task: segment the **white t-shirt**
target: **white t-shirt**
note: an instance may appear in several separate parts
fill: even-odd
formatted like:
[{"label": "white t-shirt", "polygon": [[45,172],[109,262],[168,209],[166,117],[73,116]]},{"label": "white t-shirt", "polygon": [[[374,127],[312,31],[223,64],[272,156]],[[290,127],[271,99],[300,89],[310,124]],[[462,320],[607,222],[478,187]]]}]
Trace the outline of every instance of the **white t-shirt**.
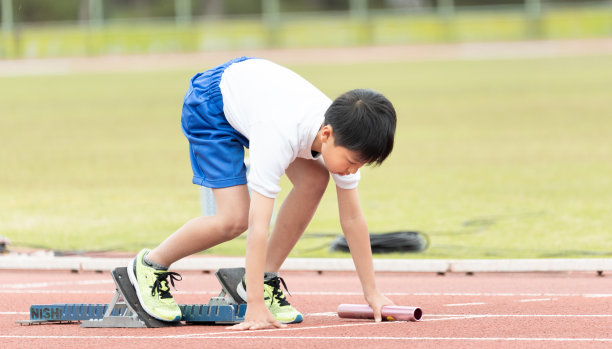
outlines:
[{"label": "white t-shirt", "polygon": [[[324,120],[324,114],[330,105],[331,100],[310,83],[289,69],[263,59],[250,59],[245,61],[232,64],[223,72],[220,87],[223,96],[224,112],[229,124],[250,141],[250,172],[248,178],[249,187],[267,197],[275,198],[280,191],[280,179],[289,165],[298,157],[323,162],[320,156],[315,159],[310,150],[316,135]],[[358,170],[355,174],[344,176],[332,174],[336,185],[345,189],[351,189],[356,187],[361,176]]]}]

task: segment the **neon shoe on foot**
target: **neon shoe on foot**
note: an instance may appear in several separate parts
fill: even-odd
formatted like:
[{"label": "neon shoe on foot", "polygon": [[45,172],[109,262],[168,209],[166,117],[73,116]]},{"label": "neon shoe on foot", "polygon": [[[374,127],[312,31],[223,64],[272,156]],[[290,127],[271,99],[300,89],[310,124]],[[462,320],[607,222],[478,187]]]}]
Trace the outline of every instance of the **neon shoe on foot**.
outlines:
[{"label": "neon shoe on foot", "polygon": [[[270,299],[270,302],[268,306],[271,312],[280,323],[299,323],[303,321],[303,317],[301,313],[291,306],[287,300],[280,286],[282,284],[287,292],[289,292],[283,279],[279,277],[275,277],[272,279],[264,282],[264,291],[265,297]],[[268,304],[268,300],[266,299],[266,303]]]},{"label": "neon shoe on foot", "polygon": [[170,293],[170,288],[168,284],[168,277],[170,277],[171,284],[174,286],[174,280],[180,281],[181,277],[178,273],[162,270],[158,270],[144,263],[143,258],[150,251],[144,248],[134,259],[130,261],[127,270],[130,281],[134,287],[140,303],[145,311],[154,318],[164,321],[169,321],[173,322],[180,321],[182,314],[180,309]]},{"label": "neon shoe on foot", "polygon": [[[272,313],[279,322],[287,324],[292,323],[299,323],[303,321],[303,317],[301,313],[291,306],[280,287],[281,283],[288,292],[286,285],[283,279],[279,277],[275,277],[270,280],[264,282],[264,300],[271,313]],[[237,285],[237,294],[246,301],[246,277],[243,277],[243,281]]]}]

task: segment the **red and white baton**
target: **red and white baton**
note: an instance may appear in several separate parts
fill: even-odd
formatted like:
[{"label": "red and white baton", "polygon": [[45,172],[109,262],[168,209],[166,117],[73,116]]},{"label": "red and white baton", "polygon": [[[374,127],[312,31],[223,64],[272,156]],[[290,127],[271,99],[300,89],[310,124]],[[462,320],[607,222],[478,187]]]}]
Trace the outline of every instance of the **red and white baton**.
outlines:
[{"label": "red and white baton", "polygon": [[[423,314],[422,310],[418,307],[389,305],[387,306],[383,306],[381,312],[382,320],[391,321],[419,321]],[[366,319],[374,319],[374,314],[372,309],[369,305],[359,304],[339,304],[337,311],[339,318]]]}]

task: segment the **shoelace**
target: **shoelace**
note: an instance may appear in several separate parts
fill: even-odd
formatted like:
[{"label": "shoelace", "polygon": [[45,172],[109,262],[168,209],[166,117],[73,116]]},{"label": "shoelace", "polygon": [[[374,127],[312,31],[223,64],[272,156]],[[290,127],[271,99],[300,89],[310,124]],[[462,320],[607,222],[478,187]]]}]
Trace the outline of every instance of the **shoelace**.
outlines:
[{"label": "shoelace", "polygon": [[182,279],[181,275],[175,272],[161,271],[155,273],[157,277],[151,288],[151,295],[155,296],[156,292],[160,294],[160,298],[164,299],[167,298],[173,298],[170,292],[170,287],[169,289],[167,278],[170,277],[170,281],[173,288],[175,288],[174,281],[181,281]]},{"label": "shoelace", "polygon": [[280,306],[285,306],[290,304],[286,299],[280,287],[281,282],[288,294],[291,295],[287,288],[287,287],[284,281],[281,277],[275,277],[272,279],[264,282],[266,284],[273,287],[273,293],[272,291],[273,298],[274,298],[278,301]]}]

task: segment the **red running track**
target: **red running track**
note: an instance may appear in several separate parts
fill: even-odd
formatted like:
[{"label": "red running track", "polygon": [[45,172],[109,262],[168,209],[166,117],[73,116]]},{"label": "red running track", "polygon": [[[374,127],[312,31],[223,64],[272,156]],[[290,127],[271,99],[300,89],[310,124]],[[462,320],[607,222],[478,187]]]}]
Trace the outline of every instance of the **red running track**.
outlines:
[{"label": "red running track", "polygon": [[[75,303],[109,303],[115,289],[109,274],[89,272],[0,271],[0,348],[158,348],[210,347],[223,348],[355,348],[388,346],[404,348],[612,348],[612,279],[611,275],[598,276],[594,273],[557,273],[507,274],[484,273],[471,276],[463,274],[380,273],[377,277],[378,287],[399,305],[420,306],[425,314],[421,322],[390,322],[376,323],[366,320],[339,319],[334,312],[340,303],[365,303],[356,274],[348,272],[289,272],[282,274],[292,294],[289,301],[306,315],[304,322],[281,329],[241,332],[229,331],[223,326],[189,326],[155,329],[102,329],[82,328],[77,324],[18,325],[14,321],[28,319],[30,304]],[[207,303],[209,298],[218,294],[220,288],[213,274],[185,272],[175,294],[177,301],[184,304]]]}]

